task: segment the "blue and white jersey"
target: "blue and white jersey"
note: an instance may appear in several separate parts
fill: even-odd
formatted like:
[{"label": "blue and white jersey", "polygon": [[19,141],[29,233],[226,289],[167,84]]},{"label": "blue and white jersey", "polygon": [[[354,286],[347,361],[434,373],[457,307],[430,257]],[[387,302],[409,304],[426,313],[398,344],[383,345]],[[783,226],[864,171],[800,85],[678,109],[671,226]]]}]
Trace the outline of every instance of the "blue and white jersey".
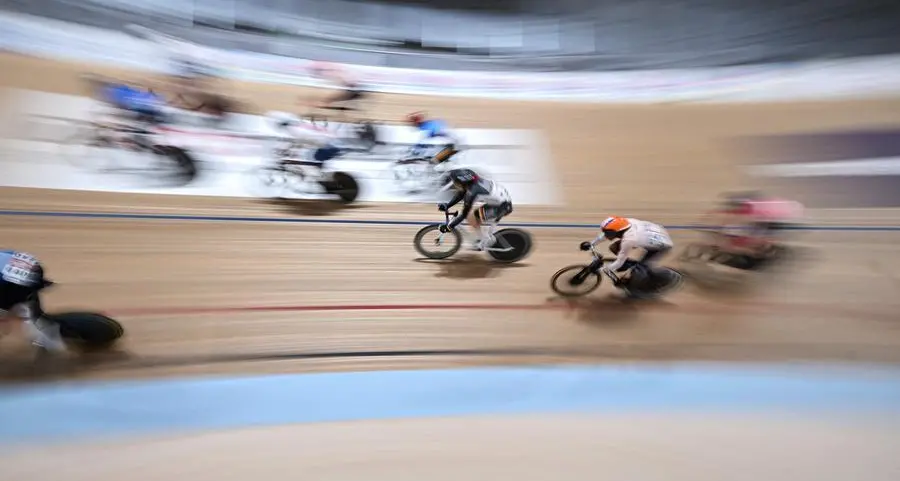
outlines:
[{"label": "blue and white jersey", "polygon": [[439,137],[448,139],[452,143],[456,143],[456,139],[449,131],[445,123],[439,120],[427,120],[418,126],[418,130],[424,134],[426,139],[430,139]]},{"label": "blue and white jersey", "polygon": [[8,250],[0,250],[0,278],[5,281],[15,284],[30,287],[39,285],[42,281],[41,276],[41,272],[38,268],[39,264],[38,260],[33,256],[27,253]]},{"label": "blue and white jersey", "polygon": [[115,84],[104,87],[103,94],[106,100],[117,107],[125,110],[134,111],[159,111],[163,106],[163,102],[162,98],[155,94],[145,90],[139,89],[123,84]]}]

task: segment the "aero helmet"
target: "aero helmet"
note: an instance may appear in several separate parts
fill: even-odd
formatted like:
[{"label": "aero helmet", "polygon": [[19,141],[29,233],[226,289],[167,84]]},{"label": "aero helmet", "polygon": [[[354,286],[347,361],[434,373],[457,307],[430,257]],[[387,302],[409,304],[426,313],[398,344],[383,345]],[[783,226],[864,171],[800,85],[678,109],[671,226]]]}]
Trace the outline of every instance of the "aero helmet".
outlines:
[{"label": "aero helmet", "polygon": [[619,237],[632,227],[629,220],[622,217],[612,216],[604,220],[601,224],[601,230],[607,238]]}]

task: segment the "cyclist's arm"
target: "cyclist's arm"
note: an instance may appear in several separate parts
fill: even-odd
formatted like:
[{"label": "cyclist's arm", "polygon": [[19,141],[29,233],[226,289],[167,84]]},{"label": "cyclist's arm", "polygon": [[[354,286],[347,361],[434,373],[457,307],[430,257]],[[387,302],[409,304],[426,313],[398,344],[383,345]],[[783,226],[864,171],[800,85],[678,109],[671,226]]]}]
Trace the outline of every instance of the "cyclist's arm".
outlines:
[{"label": "cyclist's arm", "polygon": [[605,240],[605,236],[602,232],[593,240],[592,240],[590,244],[592,247],[596,245],[596,244]]},{"label": "cyclist's arm", "polygon": [[[464,198],[464,204],[463,211],[457,217],[452,220],[448,226],[450,229],[454,228],[461,223],[467,218],[473,207],[477,195],[469,192],[457,194],[449,205],[454,205]],[[458,196],[461,199],[457,199]]]},{"label": "cyclist's arm", "polygon": [[615,261],[611,264],[604,267],[611,272],[615,272],[623,266],[628,259],[628,256],[630,252],[635,246],[633,241],[627,241],[623,239],[620,244],[620,249]]},{"label": "cyclist's arm", "polygon": [[460,192],[457,192],[446,204],[446,205],[448,209],[454,206],[462,200],[466,194],[465,190]]}]

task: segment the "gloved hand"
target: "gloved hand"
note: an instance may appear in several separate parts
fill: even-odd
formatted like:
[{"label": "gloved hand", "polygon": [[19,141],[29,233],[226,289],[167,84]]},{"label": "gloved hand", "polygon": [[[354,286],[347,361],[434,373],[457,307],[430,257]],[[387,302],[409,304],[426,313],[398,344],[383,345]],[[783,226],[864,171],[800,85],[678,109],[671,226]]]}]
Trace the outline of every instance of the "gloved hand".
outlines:
[{"label": "gloved hand", "polygon": [[582,242],[579,247],[581,251],[589,251],[591,248],[592,247],[590,242],[586,241],[584,242]]},{"label": "gloved hand", "polygon": [[448,224],[441,224],[439,227],[440,232],[442,233],[446,233],[450,231],[451,230]]},{"label": "gloved hand", "polygon": [[448,208],[448,207],[446,203],[442,203],[438,205],[438,210],[442,212],[446,212]]}]

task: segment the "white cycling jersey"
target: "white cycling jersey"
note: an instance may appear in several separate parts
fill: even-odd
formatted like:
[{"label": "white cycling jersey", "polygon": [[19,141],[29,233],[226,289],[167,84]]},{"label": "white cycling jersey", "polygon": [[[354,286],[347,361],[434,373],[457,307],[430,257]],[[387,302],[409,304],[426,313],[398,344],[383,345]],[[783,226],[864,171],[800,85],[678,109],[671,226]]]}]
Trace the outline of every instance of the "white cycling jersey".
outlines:
[{"label": "white cycling jersey", "polygon": [[265,115],[273,125],[276,131],[287,134],[295,141],[316,147],[321,147],[329,145],[335,145],[339,140],[338,136],[334,132],[311,121],[302,119],[295,115],[287,112],[270,112]]},{"label": "white cycling jersey", "polygon": [[[639,248],[650,250],[658,250],[673,247],[673,243],[668,233],[665,228],[657,224],[628,217],[631,227],[622,237],[620,245],[620,250],[615,261],[605,268],[613,272],[622,267],[628,258],[629,253],[634,249]],[[594,242],[604,239],[603,233]]]},{"label": "white cycling jersey", "polygon": [[482,202],[489,205],[495,205],[510,202],[511,204],[511,197],[506,188],[495,181],[485,181],[489,185],[485,185],[487,193],[482,193],[476,198],[476,202]]}]

